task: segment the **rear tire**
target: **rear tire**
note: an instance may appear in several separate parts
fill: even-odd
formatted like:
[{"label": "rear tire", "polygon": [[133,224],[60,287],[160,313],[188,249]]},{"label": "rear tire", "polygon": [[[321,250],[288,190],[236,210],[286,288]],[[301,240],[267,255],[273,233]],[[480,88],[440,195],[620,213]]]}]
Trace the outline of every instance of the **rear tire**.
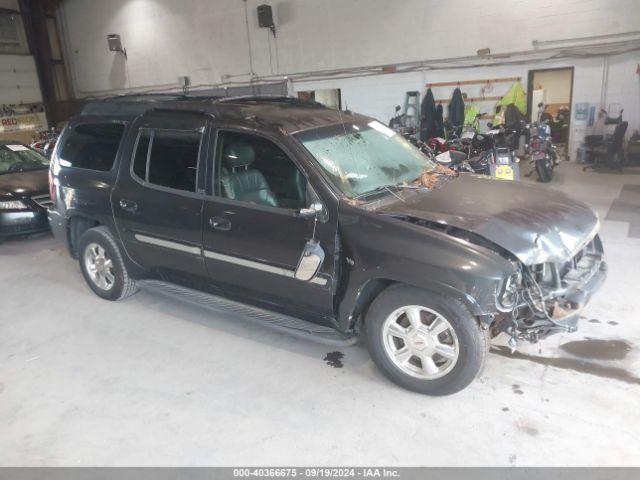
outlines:
[{"label": "rear tire", "polygon": [[403,388],[428,395],[448,395],[458,392],[470,384],[482,370],[489,347],[489,333],[481,329],[476,320],[462,303],[455,299],[442,296],[417,288],[401,285],[397,285],[388,288],[375,299],[367,313],[365,321],[365,334],[369,351],[374,362],[385,376]]},{"label": "rear tire", "polygon": [[547,160],[538,160],[535,165],[536,170],[540,182],[547,183],[551,181],[552,177],[552,168],[548,165]]},{"label": "rear tire", "polygon": [[78,247],[78,257],[82,273],[89,287],[100,297],[112,301],[123,299],[134,294],[137,290],[136,282],[129,275],[118,246],[112,235],[106,227],[100,226],[88,230],[81,236]]}]

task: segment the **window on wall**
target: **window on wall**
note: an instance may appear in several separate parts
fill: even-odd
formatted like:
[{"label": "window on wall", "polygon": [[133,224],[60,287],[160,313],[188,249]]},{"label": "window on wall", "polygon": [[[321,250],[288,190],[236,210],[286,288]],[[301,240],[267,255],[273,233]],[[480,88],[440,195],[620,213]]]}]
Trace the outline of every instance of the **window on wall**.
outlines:
[{"label": "window on wall", "polygon": [[201,134],[197,132],[188,132],[169,130],[160,130],[148,131],[144,130],[140,133],[133,162],[133,174],[151,184],[184,191],[194,192],[196,188],[197,169],[201,139]]},{"label": "window on wall", "polygon": [[59,156],[59,162],[61,166],[101,171],[109,171],[113,166],[125,126],[121,123],[90,123],[77,125],[65,137]]},{"label": "window on wall", "polygon": [[299,99],[315,101],[330,108],[337,109],[341,109],[341,89],[321,89],[323,90],[299,91],[297,94]]},{"label": "window on wall", "polygon": [[21,15],[19,13],[10,11],[6,12],[0,11],[0,53],[13,54],[24,54],[29,53],[27,43],[25,38]]}]

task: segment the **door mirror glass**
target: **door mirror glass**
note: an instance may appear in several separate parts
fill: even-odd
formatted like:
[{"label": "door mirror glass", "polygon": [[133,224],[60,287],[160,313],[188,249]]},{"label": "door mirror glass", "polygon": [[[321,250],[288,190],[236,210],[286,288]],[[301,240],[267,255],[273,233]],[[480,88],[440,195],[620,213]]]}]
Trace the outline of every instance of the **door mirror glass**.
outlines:
[{"label": "door mirror glass", "polygon": [[310,281],[318,272],[324,260],[325,256],[324,251],[317,240],[309,240],[305,245],[297,267],[295,273],[295,278],[304,281]]}]

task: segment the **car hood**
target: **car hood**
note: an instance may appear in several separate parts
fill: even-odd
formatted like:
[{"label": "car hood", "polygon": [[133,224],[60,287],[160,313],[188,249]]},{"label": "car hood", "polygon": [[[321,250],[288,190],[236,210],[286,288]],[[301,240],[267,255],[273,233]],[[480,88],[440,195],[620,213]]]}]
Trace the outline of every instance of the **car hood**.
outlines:
[{"label": "car hood", "polygon": [[42,169],[38,170],[0,174],[0,197],[11,196],[22,197],[44,192],[48,192],[48,169]]},{"label": "car hood", "polygon": [[401,190],[400,195],[405,201],[394,198],[376,208],[376,212],[417,218],[463,229],[479,235],[509,251],[526,265],[550,262],[563,262],[568,260],[596,234],[599,227],[599,221],[596,213],[584,203],[574,200],[564,194],[553,189],[511,181],[497,180],[471,174],[463,174],[431,191],[421,190],[405,194]]}]

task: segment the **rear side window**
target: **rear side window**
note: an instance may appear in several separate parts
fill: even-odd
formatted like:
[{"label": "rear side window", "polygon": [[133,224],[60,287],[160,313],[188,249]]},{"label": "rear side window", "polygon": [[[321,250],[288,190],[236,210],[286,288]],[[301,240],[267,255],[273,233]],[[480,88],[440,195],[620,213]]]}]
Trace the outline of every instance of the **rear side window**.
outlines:
[{"label": "rear side window", "polygon": [[142,131],[139,137],[136,149],[133,166],[133,173],[139,178],[146,181],[146,169],[148,154],[148,150],[150,142],[151,133],[147,131]]},{"label": "rear side window", "polygon": [[195,192],[196,188],[197,170],[201,138],[201,134],[197,132],[192,132],[168,130],[155,130],[151,131],[142,131],[139,137],[132,168],[134,175],[151,184],[184,191]]},{"label": "rear side window", "polygon": [[122,123],[88,123],[78,125],[71,130],[65,137],[59,156],[59,162],[61,166],[101,171],[109,171],[113,166],[125,127]]}]

